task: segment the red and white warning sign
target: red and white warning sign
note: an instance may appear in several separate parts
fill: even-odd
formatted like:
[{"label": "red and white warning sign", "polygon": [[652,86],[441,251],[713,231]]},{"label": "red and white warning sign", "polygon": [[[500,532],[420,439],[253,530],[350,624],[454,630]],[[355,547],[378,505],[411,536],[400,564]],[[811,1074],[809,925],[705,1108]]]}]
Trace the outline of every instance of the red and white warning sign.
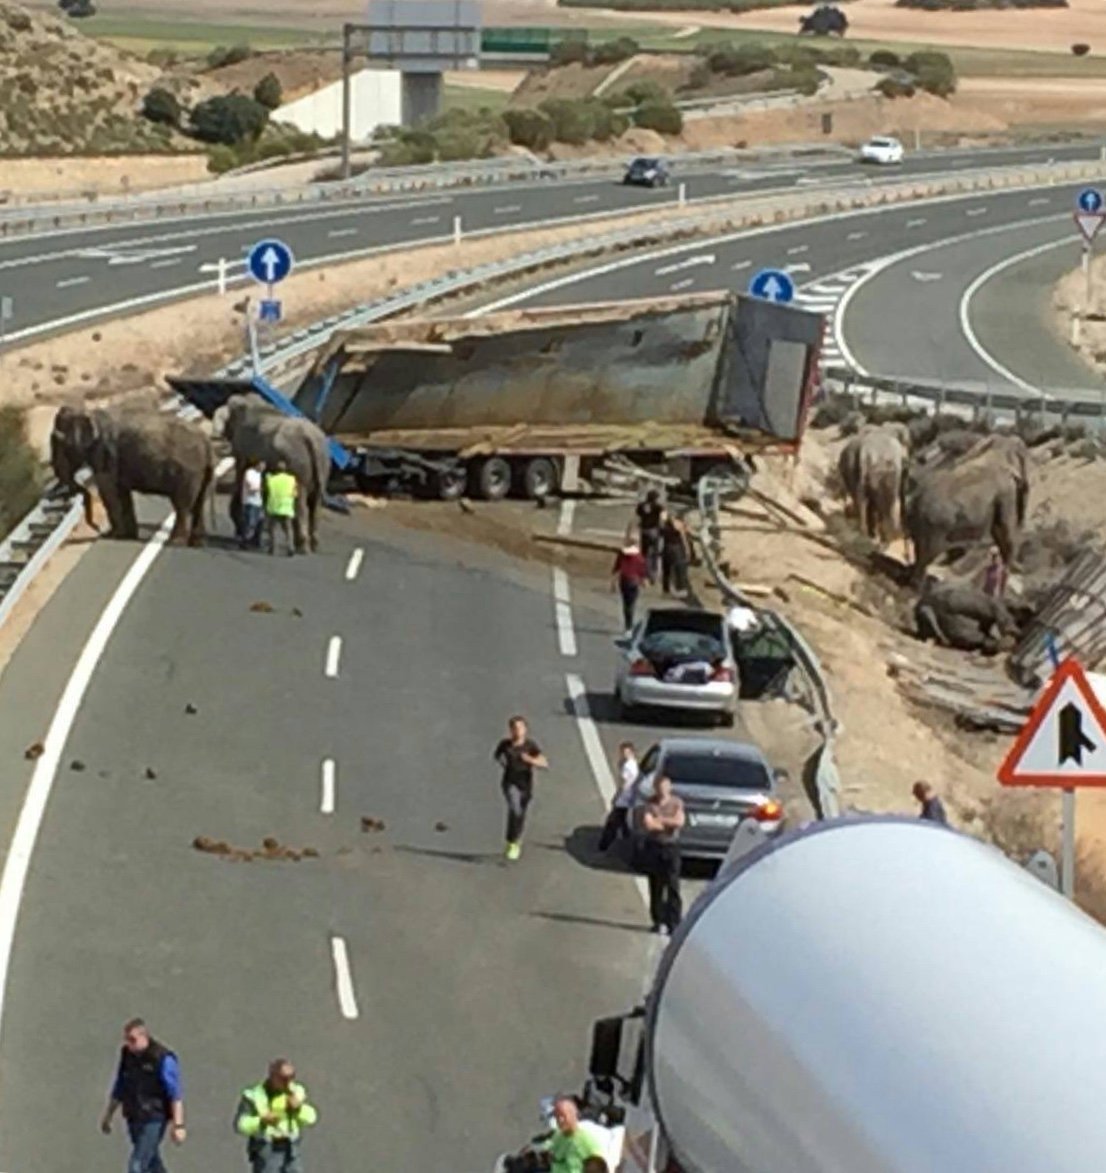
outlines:
[{"label": "red and white warning sign", "polygon": [[1076,210],[1073,214],[1076,225],[1086,245],[1090,245],[1097,235],[1106,219],[1106,211],[1098,212],[1088,212]]},{"label": "red and white warning sign", "polygon": [[998,771],[998,779],[1003,785],[1069,788],[1084,786],[1106,786],[1106,676],[1086,673],[1077,661],[1069,658],[1058,667],[1039,697],[1027,721]]}]

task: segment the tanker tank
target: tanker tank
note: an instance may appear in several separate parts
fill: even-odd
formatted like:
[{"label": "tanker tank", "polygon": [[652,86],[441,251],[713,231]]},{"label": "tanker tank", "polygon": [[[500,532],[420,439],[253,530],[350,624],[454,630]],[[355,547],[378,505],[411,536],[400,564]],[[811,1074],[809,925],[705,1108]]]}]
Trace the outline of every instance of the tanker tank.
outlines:
[{"label": "tanker tank", "polygon": [[706,891],[669,945],[648,1002],[646,1042],[652,1109],[683,1173],[1100,1173],[1106,1149],[1106,931],[1079,910],[989,845],[921,820],[881,819],[824,822],[753,851]]}]

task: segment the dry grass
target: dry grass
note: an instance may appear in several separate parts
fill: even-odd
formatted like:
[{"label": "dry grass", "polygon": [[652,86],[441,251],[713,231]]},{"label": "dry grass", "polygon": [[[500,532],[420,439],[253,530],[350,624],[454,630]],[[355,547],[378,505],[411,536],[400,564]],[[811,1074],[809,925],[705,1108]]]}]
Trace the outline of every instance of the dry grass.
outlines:
[{"label": "dry grass", "polygon": [[0,534],[7,534],[22,517],[33,507],[41,492],[43,479],[38,460],[28,440],[25,412],[12,404],[0,407]]}]

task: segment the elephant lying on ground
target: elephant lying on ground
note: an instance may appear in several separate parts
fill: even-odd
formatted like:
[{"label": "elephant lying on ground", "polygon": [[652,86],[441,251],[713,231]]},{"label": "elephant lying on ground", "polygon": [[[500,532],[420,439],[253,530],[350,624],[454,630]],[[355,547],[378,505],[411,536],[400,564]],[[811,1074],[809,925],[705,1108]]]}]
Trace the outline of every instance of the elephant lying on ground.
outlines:
[{"label": "elephant lying on ground", "polygon": [[61,485],[83,496],[86,518],[93,525],[90,492],[74,480],[81,469],[88,466],[107,513],[112,537],[134,540],[139,536],[132,495],[136,492],[164,496],[170,499],[176,515],[170,541],[200,545],[204,536],[204,505],[213,486],[215,461],[211,442],[200,428],[172,414],[146,410],[85,410],[63,407],[56,412],[50,440],[52,468]]},{"label": "elephant lying on ground", "polygon": [[230,444],[236,466],[233,502],[238,502],[244,473],[251,462],[260,461],[271,470],[282,461],[297,479],[298,491],[294,531],[296,550],[302,553],[308,544],[313,552],[318,549],[317,530],[317,515],[324,498],[330,471],[330,456],[326,434],[315,424],[305,418],[287,416],[257,396],[248,393],[230,396],[225,406],[216,413],[216,425]]},{"label": "elephant lying on ground", "polygon": [[931,639],[942,645],[963,650],[982,650],[992,654],[998,651],[1001,636],[1017,632],[1017,623],[1003,602],[966,583],[938,583],[927,588],[915,605],[914,616],[918,638],[924,641]]},{"label": "elephant lying on ground", "polygon": [[1028,454],[1023,442],[1016,437],[994,436],[982,440],[958,460],[952,458],[913,470],[905,480],[903,513],[905,529],[914,547],[914,579],[921,582],[927,568],[952,546],[988,539],[996,543],[1006,565],[1012,564],[1015,544],[1027,513],[1029,487]]},{"label": "elephant lying on ground", "polygon": [[905,426],[887,425],[876,427],[865,427],[845,444],[839,456],[838,469],[846,495],[851,503],[861,531],[869,537],[886,544],[900,529],[900,499],[908,449]]}]

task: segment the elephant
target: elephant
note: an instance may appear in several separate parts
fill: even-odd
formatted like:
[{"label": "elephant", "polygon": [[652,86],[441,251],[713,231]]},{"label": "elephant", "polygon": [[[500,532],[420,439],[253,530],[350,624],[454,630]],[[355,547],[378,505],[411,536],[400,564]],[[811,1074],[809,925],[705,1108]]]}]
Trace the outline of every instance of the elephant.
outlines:
[{"label": "elephant", "polygon": [[998,651],[1000,637],[1017,632],[1018,624],[1002,600],[989,595],[977,587],[964,583],[929,583],[914,607],[914,616],[918,638],[924,641],[931,639],[942,645],[963,650],[981,650],[992,655]]},{"label": "elephant", "polygon": [[330,454],[326,434],[314,423],[306,418],[286,415],[257,396],[250,394],[234,394],[216,414],[217,427],[230,444],[236,465],[233,502],[239,502],[243,475],[251,462],[259,461],[271,469],[282,461],[296,478],[299,489],[294,529],[296,551],[303,552],[308,544],[312,552],[318,551],[317,515],[324,498],[330,471]]},{"label": "elephant", "polygon": [[851,502],[862,533],[886,543],[900,528],[900,498],[908,449],[906,430],[901,424],[876,427],[865,427],[845,444],[839,456],[838,469],[846,495]]},{"label": "elephant", "polygon": [[1026,517],[1029,489],[1028,452],[1018,437],[994,436],[982,439],[960,459],[949,458],[910,472],[904,482],[903,509],[905,529],[914,546],[913,580],[920,582],[929,566],[953,545],[990,537],[998,547],[1005,564],[1012,564],[1016,540]]},{"label": "elephant", "polygon": [[146,410],[77,409],[63,406],[56,412],[50,439],[51,462],[54,474],[65,488],[82,494],[87,522],[93,526],[91,493],[75,479],[82,467],[89,467],[108,516],[112,537],[134,540],[139,536],[132,495],[137,492],[169,497],[176,515],[170,542],[200,545],[204,537],[204,504],[213,488],[215,463],[212,443],[199,427],[172,414]]}]

